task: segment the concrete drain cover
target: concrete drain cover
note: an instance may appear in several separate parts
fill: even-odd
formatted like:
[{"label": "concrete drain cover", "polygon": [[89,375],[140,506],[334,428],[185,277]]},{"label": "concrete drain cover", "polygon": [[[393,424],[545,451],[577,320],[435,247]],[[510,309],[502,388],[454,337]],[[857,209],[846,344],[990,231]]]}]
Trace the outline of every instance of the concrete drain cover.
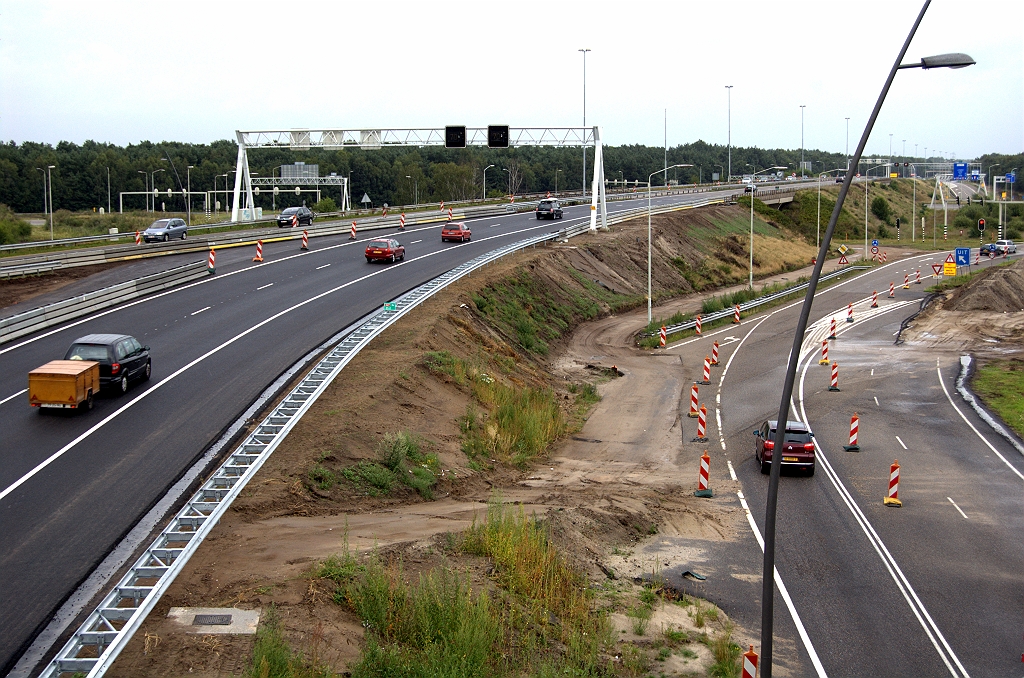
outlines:
[{"label": "concrete drain cover", "polygon": [[172,607],[168,613],[168,619],[176,623],[182,632],[198,634],[255,634],[259,622],[261,609],[248,610],[236,608],[209,608],[187,607]]}]

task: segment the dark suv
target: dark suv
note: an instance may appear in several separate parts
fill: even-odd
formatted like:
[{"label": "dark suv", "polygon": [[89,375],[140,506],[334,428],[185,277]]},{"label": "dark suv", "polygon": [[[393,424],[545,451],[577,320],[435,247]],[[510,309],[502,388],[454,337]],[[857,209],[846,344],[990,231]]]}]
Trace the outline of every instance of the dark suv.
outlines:
[{"label": "dark suv", "polygon": [[563,218],[563,214],[562,209],[557,200],[549,199],[544,199],[539,202],[536,211],[536,217],[538,220],[543,218],[554,219],[559,219]]},{"label": "dark suv", "polygon": [[[814,475],[815,465],[815,450],[813,440],[813,434],[804,423],[789,420],[786,427],[782,452],[782,470],[789,468],[804,470],[810,475]],[[761,472],[765,474],[770,473],[774,444],[774,440],[777,429],[777,420],[771,420],[763,423],[759,429],[754,431],[755,441],[755,458],[761,466]]]},{"label": "dark suv", "polygon": [[77,339],[68,350],[64,360],[85,360],[98,362],[100,366],[100,380],[101,388],[106,388],[121,393],[127,392],[129,381],[137,379],[149,380],[151,373],[150,347],[141,345],[135,338],[128,335],[110,334],[90,334]]},{"label": "dark suv", "polygon": [[286,208],[277,218],[277,225],[280,227],[292,227],[311,226],[316,215],[307,207],[303,206],[301,207],[294,207]]}]

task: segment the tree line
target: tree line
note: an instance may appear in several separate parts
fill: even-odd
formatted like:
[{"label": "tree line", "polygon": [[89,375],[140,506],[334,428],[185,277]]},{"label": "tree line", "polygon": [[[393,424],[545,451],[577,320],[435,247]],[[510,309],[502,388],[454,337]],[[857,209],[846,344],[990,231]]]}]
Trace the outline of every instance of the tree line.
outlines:
[{"label": "tree line", "polygon": [[[356,207],[365,193],[375,207],[385,203],[397,205],[483,197],[485,180],[488,197],[498,197],[513,193],[578,190],[583,186],[583,150],[579,148],[527,147],[509,149],[420,147],[291,151],[287,149],[249,149],[248,154],[251,173],[270,178],[278,166],[301,162],[318,165],[321,177],[334,173],[351,178],[351,196]],[[80,145],[66,141],[53,145],[31,142],[0,144],[0,203],[19,213],[43,212],[44,172],[50,166],[53,209],[76,211],[108,207],[108,176],[111,209],[117,212],[119,191],[146,191],[151,178],[168,210],[181,211],[185,208],[180,192],[189,181],[194,192],[233,187],[237,148],[235,141],[222,140],[206,144],[140,142],[123,147],[89,140]],[[667,165],[690,164],[654,178],[654,185],[663,185],[667,179],[681,183],[709,182],[714,172],[725,174],[730,150],[726,146],[698,141],[667,149]],[[605,146],[605,177],[613,187],[618,182],[646,184],[649,175],[665,166],[665,149],[641,145]],[[798,172],[801,150],[732,147],[731,154],[733,176],[776,165],[789,167],[788,172]],[[846,155],[806,149],[803,155],[815,171],[845,167]],[[301,204],[306,198],[283,188],[273,201],[278,208]],[[145,196],[125,196],[125,210],[145,210]],[[256,204],[269,210],[273,198],[265,189],[256,199]],[[594,151],[587,149],[587,172],[593,171]],[[321,195],[341,201],[328,186]],[[166,198],[166,189],[173,189],[178,195]],[[192,209],[201,209],[201,201],[196,197]]]}]

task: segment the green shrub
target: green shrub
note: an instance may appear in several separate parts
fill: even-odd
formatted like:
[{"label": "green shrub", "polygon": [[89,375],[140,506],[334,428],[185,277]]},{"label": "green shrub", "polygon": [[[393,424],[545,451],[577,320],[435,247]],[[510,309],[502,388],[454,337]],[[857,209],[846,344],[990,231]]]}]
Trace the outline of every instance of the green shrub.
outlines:
[{"label": "green shrub", "polygon": [[871,212],[879,219],[884,222],[888,221],[891,215],[891,209],[887,200],[884,197],[878,196],[871,201]]},{"label": "green shrub", "polygon": [[337,212],[339,209],[335,201],[331,197],[326,197],[314,204],[311,209],[318,214],[334,212]]}]

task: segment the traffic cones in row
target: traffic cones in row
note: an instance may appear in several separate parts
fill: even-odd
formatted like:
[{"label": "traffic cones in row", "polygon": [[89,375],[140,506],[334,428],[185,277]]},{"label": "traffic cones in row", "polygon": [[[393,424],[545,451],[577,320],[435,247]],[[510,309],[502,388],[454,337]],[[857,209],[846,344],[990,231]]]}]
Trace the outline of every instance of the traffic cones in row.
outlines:
[{"label": "traffic cones in row", "polygon": [[703,385],[710,385],[710,357],[706,355],[704,361],[702,381],[698,382]]},{"label": "traffic cones in row", "polygon": [[262,240],[258,240],[256,244],[256,253],[252,260],[254,262],[263,262],[263,249]]},{"label": "traffic cones in row", "polygon": [[301,241],[301,245],[300,250],[308,250],[308,234],[306,230],[303,230],[302,235]]},{"label": "traffic cones in row", "polygon": [[898,496],[898,490],[900,471],[900,466],[895,459],[890,468],[888,492],[884,500],[884,506],[901,507],[902,503]]},{"label": "traffic cones in row", "polygon": [[848,303],[848,309],[846,321],[848,323],[853,323],[854,321],[853,307],[852,303]]},{"label": "traffic cones in row", "polygon": [[707,423],[707,411],[706,406],[702,404],[699,411],[697,431],[696,437],[692,439],[692,442],[699,442],[703,443],[708,441],[706,433]]},{"label": "traffic cones in row", "polygon": [[697,335],[702,335],[702,321],[701,316],[699,313],[696,317],[695,326],[695,331]]},{"label": "traffic cones in row", "polygon": [[705,449],[700,461],[700,467],[698,484],[698,488],[693,495],[701,498],[712,498],[713,492],[709,485],[710,462],[710,458]]},{"label": "traffic cones in row", "polygon": [[831,365],[831,376],[830,385],[828,390],[832,392],[836,392],[840,391],[838,384],[838,366],[837,362],[833,361]]},{"label": "traffic cones in row", "polygon": [[828,356],[828,341],[823,339],[822,346],[822,356],[819,361],[819,365],[828,365],[830,362]]},{"label": "traffic cones in row", "polygon": [[667,338],[667,329],[665,326],[661,326],[659,333],[659,339],[660,347],[663,348],[666,346]]},{"label": "traffic cones in row", "polygon": [[835,317],[832,317],[831,320],[830,333],[827,339],[830,340],[836,340],[836,321]]},{"label": "traffic cones in row", "polygon": [[895,294],[894,293],[895,288],[894,284],[891,280],[889,289],[888,298],[894,298]]},{"label": "traffic cones in row", "polygon": [[719,345],[717,341],[714,341],[713,345],[710,365],[715,366],[719,365]]},{"label": "traffic cones in row", "polygon": [[741,321],[740,314],[740,306],[735,304],[734,310],[734,314],[733,323],[738,325]]},{"label": "traffic cones in row", "polygon": [[210,249],[208,259],[208,273],[213,274],[216,272],[215,265],[216,255],[214,249]]},{"label": "traffic cones in row", "polygon": [[872,302],[870,306],[870,308],[878,308],[877,297],[877,290],[873,290],[872,298]]},{"label": "traffic cones in row", "polygon": [[851,416],[850,431],[849,445],[844,446],[844,450],[849,451],[861,451],[858,444],[859,422],[859,418],[856,412]]},{"label": "traffic cones in row", "polygon": [[694,382],[691,389],[690,406],[688,417],[693,418],[697,418],[699,414],[698,407],[698,384]]}]

